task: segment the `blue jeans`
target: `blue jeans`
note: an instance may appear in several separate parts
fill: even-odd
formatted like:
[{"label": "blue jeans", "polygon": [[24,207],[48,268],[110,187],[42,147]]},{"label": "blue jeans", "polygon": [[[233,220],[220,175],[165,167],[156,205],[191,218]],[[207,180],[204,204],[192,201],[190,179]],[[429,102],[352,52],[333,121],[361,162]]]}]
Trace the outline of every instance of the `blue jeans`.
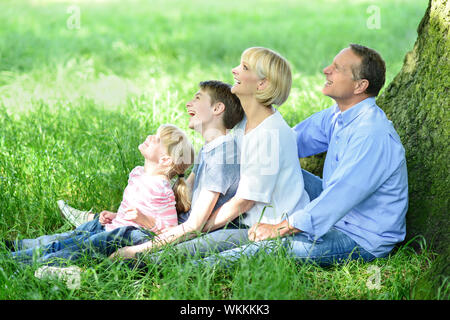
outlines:
[{"label": "blue jeans", "polygon": [[[248,229],[230,228],[232,229],[220,229],[190,240],[182,242],[174,246],[173,248],[176,252],[176,254],[180,254],[186,256],[197,256],[204,257],[216,253],[239,247],[241,245],[248,242]],[[158,264],[162,261],[161,257],[164,256],[164,252],[160,251],[152,254],[146,257],[147,262]],[[142,256],[144,254],[138,254],[138,257]]]},{"label": "blue jeans", "polygon": [[335,263],[339,263],[360,258],[367,262],[376,258],[361,247],[349,237],[338,230],[333,228],[322,237],[323,242],[313,242],[308,240],[307,236],[301,233],[276,240],[267,240],[256,242],[250,242],[242,246],[222,252],[216,255],[204,258],[201,262],[197,261],[196,263],[208,264],[210,265],[219,264],[227,266],[236,261],[244,255],[251,256],[263,251],[267,254],[272,254],[281,249],[287,250],[289,256],[297,260],[308,263],[315,263],[321,266],[327,266]]},{"label": "blue jeans", "polygon": [[49,235],[44,235],[34,239],[28,239],[16,240],[14,244],[15,251],[18,251],[47,245],[55,241],[60,241],[84,234],[87,232],[99,232],[104,230],[103,226],[98,222],[98,219],[94,219],[81,225],[75,229],[67,232]]},{"label": "blue jeans", "polygon": [[[217,255],[204,258],[201,262],[196,263],[215,264],[223,264],[227,265],[239,259],[242,255],[251,256],[263,250],[268,254],[274,253],[278,249],[285,248],[290,256],[300,261],[316,263],[321,266],[325,266],[346,261],[360,258],[365,261],[370,261],[376,258],[375,256],[365,250],[349,237],[345,234],[335,228],[331,228],[321,239],[323,240],[319,242],[310,241],[305,234],[300,233],[282,238],[278,240],[268,240],[256,242],[250,242],[239,247],[224,251]],[[322,182],[320,178],[302,169],[304,181],[305,189],[308,193],[311,201],[318,197],[322,191]]]},{"label": "blue jeans", "polygon": [[[105,258],[120,248],[126,246],[139,244],[151,240],[151,234],[142,229],[140,229],[130,226],[121,227],[107,232],[102,225],[96,219],[82,225],[73,231],[61,234],[40,237],[36,239],[19,240],[17,244],[24,249],[10,253],[11,257],[20,262],[27,264],[37,263],[42,264],[64,266],[70,261],[75,261],[87,256],[94,258]],[[24,244],[29,246],[35,244],[33,247],[24,248]]]}]

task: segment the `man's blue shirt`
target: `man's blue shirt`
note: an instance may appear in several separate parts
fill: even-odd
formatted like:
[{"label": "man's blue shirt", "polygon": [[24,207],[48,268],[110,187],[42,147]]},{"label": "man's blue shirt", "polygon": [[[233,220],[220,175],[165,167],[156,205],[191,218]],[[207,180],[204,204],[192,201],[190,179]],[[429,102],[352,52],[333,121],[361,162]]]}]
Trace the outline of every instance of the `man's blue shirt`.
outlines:
[{"label": "man's blue shirt", "polygon": [[343,112],[335,105],[311,116],[296,126],[298,153],[300,158],[327,151],[323,172],[323,190],[320,196],[301,209],[293,212],[288,219],[290,224],[306,233],[311,240],[321,241],[320,237],[329,231],[333,226],[347,235],[366,250],[378,257],[385,256],[391,251],[395,244],[404,240],[406,232],[405,220],[408,204],[408,189],[405,151],[397,133],[383,111],[375,104],[375,98],[371,97],[364,100]]}]

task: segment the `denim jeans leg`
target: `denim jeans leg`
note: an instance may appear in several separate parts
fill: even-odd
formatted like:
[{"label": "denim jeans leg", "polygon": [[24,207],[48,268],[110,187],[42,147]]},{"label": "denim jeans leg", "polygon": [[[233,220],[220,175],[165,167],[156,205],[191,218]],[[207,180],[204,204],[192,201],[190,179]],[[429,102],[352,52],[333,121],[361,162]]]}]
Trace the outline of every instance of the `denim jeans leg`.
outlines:
[{"label": "denim jeans leg", "polygon": [[280,240],[269,240],[254,242],[248,242],[238,247],[233,248],[219,253],[208,256],[201,260],[194,261],[194,264],[199,265],[199,264],[212,266],[215,265],[219,265],[227,267],[238,260],[244,256],[250,257],[256,254],[263,249],[266,254],[273,254],[276,250],[280,248],[285,239]]},{"label": "denim jeans leg", "polygon": [[38,259],[38,263],[44,263],[48,265],[65,265],[70,261],[75,261],[85,257],[102,259],[107,257],[122,247],[132,245],[140,244],[151,239],[149,235],[131,226],[125,226],[110,231],[92,232],[90,236],[76,237],[70,240],[66,240],[60,243],[60,249],[53,252],[49,252]]},{"label": "denim jeans leg", "polygon": [[78,228],[67,232],[49,235],[44,235],[34,239],[24,239],[15,241],[15,245],[16,251],[45,246],[55,241],[60,241],[71,238],[78,235],[82,234],[86,232],[97,232],[103,229],[103,226],[99,223],[98,218],[80,225]]},{"label": "denim jeans leg", "polygon": [[350,260],[355,260],[360,258],[366,262],[370,261],[377,258],[365,250],[349,237],[343,233],[333,228],[326,234],[322,238],[322,242],[310,242],[306,235],[301,233],[283,238],[281,238],[281,242],[278,240],[268,240],[256,242],[252,242],[237,248],[231,249],[195,262],[197,264],[219,265],[228,266],[239,259],[243,256],[251,256],[262,250],[267,254],[272,254],[282,246],[288,249],[288,254],[297,260],[309,263],[315,263],[321,266],[326,266],[335,263],[341,263]]},{"label": "denim jeans leg", "polygon": [[304,183],[304,185],[305,189],[309,196],[311,201],[318,197],[323,190],[322,184],[322,180],[317,176],[316,176],[309,172],[303,169],[302,168],[302,172]]},{"label": "denim jeans leg", "polygon": [[84,232],[79,234],[74,233],[71,237],[53,241],[45,245],[40,245],[36,246],[26,249],[16,251],[10,253],[10,256],[17,261],[27,264],[33,264],[33,257],[37,257],[38,260],[41,260],[43,256],[51,255],[55,253],[79,243],[84,239],[89,238],[94,232]]},{"label": "denim jeans leg", "polygon": [[[207,255],[224,251],[237,247],[247,242],[248,242],[248,229],[234,229],[222,229],[208,233],[202,236],[180,243],[173,247],[177,253],[187,256],[193,256],[198,255],[201,257],[207,256]],[[164,255],[164,251],[159,251],[148,256],[148,261],[154,263],[159,263]]]},{"label": "denim jeans leg", "polygon": [[360,258],[366,261],[370,261],[376,258],[364,249],[344,233],[334,228],[333,228],[322,237],[322,241],[318,242],[310,241],[306,235],[302,233],[287,237],[286,245],[292,256],[299,261],[316,263],[321,266],[325,266],[337,263],[341,263],[350,260],[354,260]]}]

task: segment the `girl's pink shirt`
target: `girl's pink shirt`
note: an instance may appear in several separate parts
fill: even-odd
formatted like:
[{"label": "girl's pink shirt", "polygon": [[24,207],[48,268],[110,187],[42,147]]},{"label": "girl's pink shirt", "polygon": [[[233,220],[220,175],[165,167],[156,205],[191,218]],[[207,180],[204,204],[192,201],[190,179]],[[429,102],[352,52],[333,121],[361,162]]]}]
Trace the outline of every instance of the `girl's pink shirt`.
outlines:
[{"label": "girl's pink shirt", "polygon": [[126,226],[143,227],[135,223],[124,219],[125,213],[128,209],[139,209],[142,213],[155,219],[157,225],[151,231],[156,232],[165,228],[175,226],[178,224],[177,214],[175,206],[175,196],[168,180],[158,176],[152,176],[144,174],[144,167],[138,166],[132,170],[129,176],[128,184],[124,191],[123,199],[115,217],[111,223],[105,225],[105,230],[110,231],[119,227]]}]

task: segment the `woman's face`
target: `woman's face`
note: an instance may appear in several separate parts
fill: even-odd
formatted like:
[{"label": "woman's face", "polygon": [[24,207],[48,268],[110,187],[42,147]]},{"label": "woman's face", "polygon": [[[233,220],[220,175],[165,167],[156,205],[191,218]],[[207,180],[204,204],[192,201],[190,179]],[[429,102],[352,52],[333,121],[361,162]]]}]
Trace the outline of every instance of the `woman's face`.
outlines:
[{"label": "woman's face", "polygon": [[255,71],[251,69],[249,63],[242,59],[239,65],[232,69],[232,73],[234,77],[235,82],[230,91],[238,96],[253,95],[257,92],[258,84],[261,80],[257,75]]}]

